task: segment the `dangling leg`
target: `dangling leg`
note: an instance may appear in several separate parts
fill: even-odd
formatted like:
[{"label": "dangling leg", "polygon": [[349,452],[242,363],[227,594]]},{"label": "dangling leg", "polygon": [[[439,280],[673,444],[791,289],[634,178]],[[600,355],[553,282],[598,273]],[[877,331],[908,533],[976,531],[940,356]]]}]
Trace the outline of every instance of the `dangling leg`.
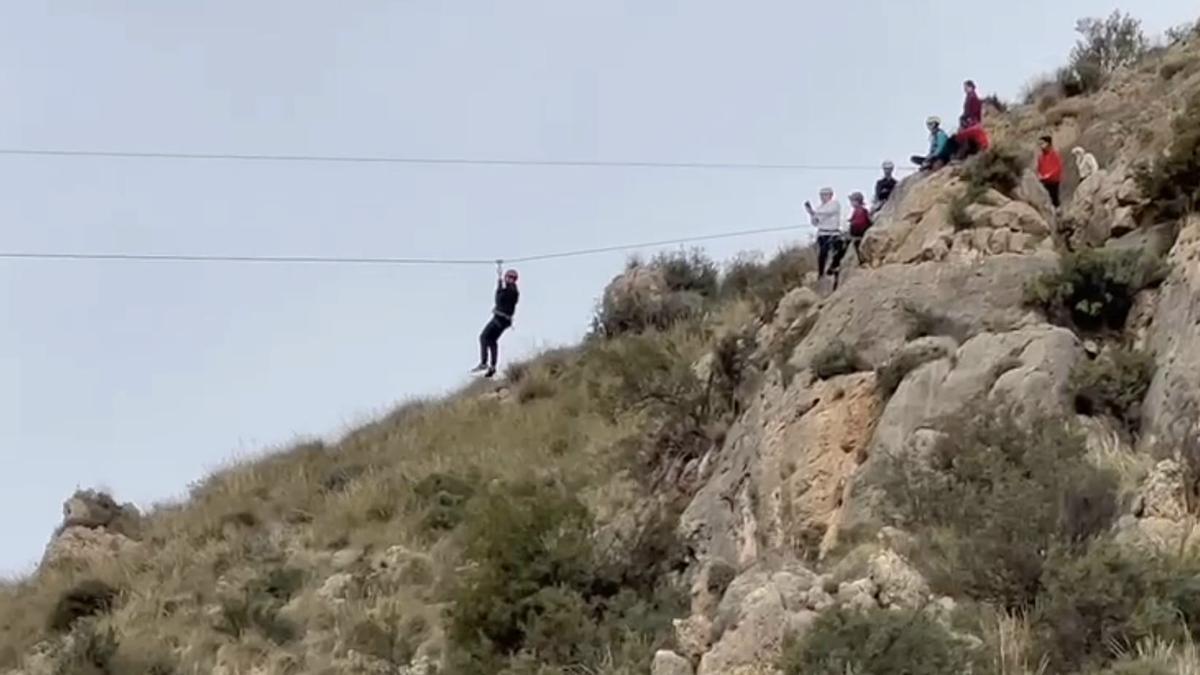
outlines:
[{"label": "dangling leg", "polygon": [[480,347],[480,359],[479,364],[473,370],[473,372],[481,372],[487,370],[490,348],[490,343],[495,339],[493,338],[495,320],[491,319],[485,326],[479,337]]}]

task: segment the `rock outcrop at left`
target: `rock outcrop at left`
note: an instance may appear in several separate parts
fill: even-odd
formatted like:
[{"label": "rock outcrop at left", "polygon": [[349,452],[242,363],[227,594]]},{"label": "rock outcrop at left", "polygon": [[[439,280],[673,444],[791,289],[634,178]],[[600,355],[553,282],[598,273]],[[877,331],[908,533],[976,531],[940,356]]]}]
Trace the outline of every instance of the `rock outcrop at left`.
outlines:
[{"label": "rock outcrop at left", "polygon": [[119,504],[107,493],[89,490],[77,492],[63,504],[63,521],[47,547],[41,563],[42,570],[72,565],[85,566],[99,561],[119,558],[138,546],[141,529],[141,514],[133,504]]}]

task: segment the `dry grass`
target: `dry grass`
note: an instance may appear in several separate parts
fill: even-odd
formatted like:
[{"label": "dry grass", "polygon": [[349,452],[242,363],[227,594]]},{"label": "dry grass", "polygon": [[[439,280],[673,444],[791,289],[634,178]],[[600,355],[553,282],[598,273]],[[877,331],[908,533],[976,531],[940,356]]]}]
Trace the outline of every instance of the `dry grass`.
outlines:
[{"label": "dry grass", "polygon": [[[640,488],[625,476],[628,456],[619,450],[623,442],[643,434],[642,415],[635,409],[609,414],[597,400],[597,379],[579,353],[557,352],[528,363],[511,398],[505,401],[473,389],[440,403],[414,402],[352,433],[336,444],[308,443],[224,468],[195,487],[186,503],[161,506],[147,516],[142,547],[119,561],[99,561],[81,570],[48,571],[31,578],[0,584],[0,672],[16,667],[38,642],[61,640],[48,630],[47,620],[63,592],[84,580],[97,579],[121,590],[112,612],[79,629],[101,641],[112,631],[114,653],[108,663],[124,674],[211,672],[220,657],[243,672],[268,663],[303,662],[304,672],[324,672],[351,649],[402,665],[419,648],[436,654],[441,648],[440,586],[462,564],[454,534],[428,527],[429,500],[421,498],[414,488],[430,475],[442,474],[481,484],[545,475],[595,487],[581,495],[601,520],[619,517]],[[398,580],[385,575],[355,590],[342,603],[318,599],[316,591],[333,572],[332,552],[350,547],[366,552],[362,564],[395,545],[405,547],[428,562],[429,572]],[[704,353],[713,330],[692,323],[657,337],[690,362]],[[264,574],[295,569],[302,584],[293,594],[258,599]],[[222,617],[241,608],[262,614],[233,636],[221,630]],[[620,349],[621,339],[581,349]],[[619,658],[609,673],[622,673]]]},{"label": "dry grass", "polygon": [[992,609],[984,608],[981,620],[981,630],[988,659],[989,672],[999,675],[1045,675],[1048,671],[1049,665],[1047,659],[1037,659],[1034,654],[1035,637],[1032,626],[1026,617]]}]

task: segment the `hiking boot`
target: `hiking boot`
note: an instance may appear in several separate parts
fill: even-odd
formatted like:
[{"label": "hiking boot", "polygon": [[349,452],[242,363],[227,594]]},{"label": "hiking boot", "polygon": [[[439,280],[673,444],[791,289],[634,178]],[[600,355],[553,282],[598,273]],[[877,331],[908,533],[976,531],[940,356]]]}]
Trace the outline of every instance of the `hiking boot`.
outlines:
[{"label": "hiking boot", "polygon": [[485,372],[484,377],[489,379],[495,376],[496,372],[496,368],[492,367],[488,367]]},{"label": "hiking boot", "polygon": [[469,372],[476,373],[483,372],[488,370],[488,365],[480,363]]}]

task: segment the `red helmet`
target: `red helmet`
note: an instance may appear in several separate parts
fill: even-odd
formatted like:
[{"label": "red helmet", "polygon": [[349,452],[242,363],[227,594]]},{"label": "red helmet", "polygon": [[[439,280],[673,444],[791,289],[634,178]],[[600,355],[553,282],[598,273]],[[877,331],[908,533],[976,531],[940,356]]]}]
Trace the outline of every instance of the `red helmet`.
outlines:
[{"label": "red helmet", "polygon": [[504,276],[506,280],[509,280],[514,282],[518,280],[519,276],[517,271],[514,269],[510,269],[505,272]]}]

